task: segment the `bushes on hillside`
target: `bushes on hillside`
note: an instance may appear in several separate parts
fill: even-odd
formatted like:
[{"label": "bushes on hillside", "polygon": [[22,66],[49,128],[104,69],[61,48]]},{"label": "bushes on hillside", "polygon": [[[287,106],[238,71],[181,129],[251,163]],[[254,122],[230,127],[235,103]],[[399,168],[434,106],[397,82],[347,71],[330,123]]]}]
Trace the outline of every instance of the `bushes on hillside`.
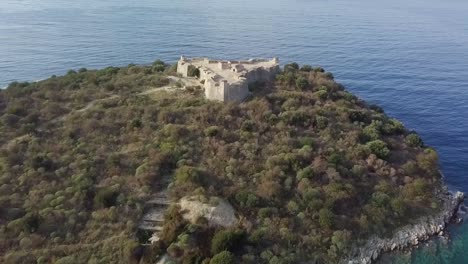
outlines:
[{"label": "bushes on hillside", "polygon": [[308,87],[309,83],[307,79],[303,77],[299,77],[298,79],[297,77],[295,84],[296,84],[296,88],[299,90],[304,90]]},{"label": "bushes on hillside", "polygon": [[233,264],[235,263],[235,259],[233,254],[231,252],[227,251],[222,251],[213,256],[214,257],[210,260],[209,264]]},{"label": "bushes on hillside", "polygon": [[200,169],[195,167],[187,166],[183,166],[175,170],[174,176],[176,183],[179,184],[191,183],[196,184],[201,184],[203,180],[203,171]]},{"label": "bushes on hillside", "polygon": [[111,187],[106,187],[98,190],[97,191],[94,198],[94,204],[96,208],[106,208],[115,205],[117,196],[118,196],[118,192]]},{"label": "bushes on hillside", "polygon": [[405,141],[409,146],[414,147],[419,147],[423,146],[423,142],[421,138],[415,133],[410,133],[410,134],[406,136]]},{"label": "bushes on hillside", "polygon": [[370,151],[378,157],[382,159],[386,159],[390,153],[390,151],[387,146],[387,145],[384,141],[380,140],[374,140],[369,142],[365,145],[370,149]]},{"label": "bushes on hillside", "polygon": [[[321,68],[291,64],[277,78],[275,84],[268,83],[252,90],[253,96],[241,104],[211,102],[191,91],[155,92],[145,97],[143,91],[169,83],[166,74],[176,73],[160,60],[151,65],[145,66],[110,67],[102,70],[84,70],[34,83],[13,83],[8,89],[0,91],[1,104],[0,111],[2,145],[0,151],[0,202],[2,250],[6,262],[48,262],[62,258],[64,254],[50,249],[66,247],[70,255],[96,262],[113,263],[138,259],[141,253],[135,242],[135,231],[151,194],[167,186],[166,179],[172,179],[168,192],[173,200],[190,194],[225,198],[233,205],[239,218],[238,229],[216,230],[205,217],[200,217],[192,223],[185,221],[179,206],[172,206],[167,210],[159,242],[145,249],[141,263],[152,263],[167,249],[180,263],[219,263],[239,261],[251,263],[298,263],[306,261],[321,263],[335,263],[356,240],[348,240],[349,234],[358,239],[377,233],[386,234],[407,223],[411,216],[427,213],[437,208],[437,198],[434,194],[439,178],[437,153],[433,150],[425,148],[419,138],[407,132],[402,123],[388,117],[377,107],[371,107],[346,91]],[[139,231],[136,237],[145,244],[152,233]],[[20,253],[26,249],[31,257]],[[398,155],[390,155],[390,148]]]},{"label": "bushes on hillside", "polygon": [[152,66],[152,70],[155,72],[163,72],[166,68],[165,64],[164,62],[160,60],[156,60],[153,64]]},{"label": "bushes on hillside", "polygon": [[241,241],[244,237],[244,232],[240,230],[219,230],[213,237],[211,241],[211,250],[212,254],[217,254],[221,252],[226,250],[233,251],[240,247],[241,243]]}]

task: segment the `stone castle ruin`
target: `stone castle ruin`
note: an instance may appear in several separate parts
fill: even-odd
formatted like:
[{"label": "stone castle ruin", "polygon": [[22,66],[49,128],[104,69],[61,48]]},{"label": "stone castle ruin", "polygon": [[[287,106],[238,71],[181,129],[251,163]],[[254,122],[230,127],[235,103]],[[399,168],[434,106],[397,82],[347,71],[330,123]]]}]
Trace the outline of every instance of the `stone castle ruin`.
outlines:
[{"label": "stone castle ruin", "polygon": [[272,81],[280,70],[278,58],[274,58],[270,60],[258,59],[252,59],[244,61],[227,61],[211,60],[207,58],[195,58],[189,59],[181,56],[177,66],[177,72],[187,78],[189,74],[189,67],[196,67],[199,71],[199,78],[204,88],[206,98],[213,100],[224,101],[243,101],[249,94],[248,85],[255,82],[265,82]]}]

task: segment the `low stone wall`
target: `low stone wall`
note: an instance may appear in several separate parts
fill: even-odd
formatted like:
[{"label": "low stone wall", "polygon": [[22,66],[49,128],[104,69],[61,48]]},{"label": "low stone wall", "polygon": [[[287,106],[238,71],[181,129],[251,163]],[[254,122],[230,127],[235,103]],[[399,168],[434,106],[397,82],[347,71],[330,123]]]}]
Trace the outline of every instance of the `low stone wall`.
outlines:
[{"label": "low stone wall", "polygon": [[207,98],[211,100],[213,100],[224,101],[225,95],[225,91],[224,87],[221,87],[220,84],[210,79],[206,79],[204,84],[205,96]]},{"label": "low stone wall", "polygon": [[420,242],[428,240],[431,237],[435,235],[441,235],[447,226],[457,214],[460,205],[464,199],[464,194],[460,192],[457,192],[453,194],[446,192],[442,197],[444,205],[442,210],[435,215],[422,217],[414,224],[405,226],[396,231],[392,238],[385,239],[385,238],[374,237],[369,239],[365,245],[354,250],[354,252],[351,257],[343,261],[342,264],[369,264],[376,260],[382,253],[388,252],[396,250],[401,250],[409,247],[418,245]]}]

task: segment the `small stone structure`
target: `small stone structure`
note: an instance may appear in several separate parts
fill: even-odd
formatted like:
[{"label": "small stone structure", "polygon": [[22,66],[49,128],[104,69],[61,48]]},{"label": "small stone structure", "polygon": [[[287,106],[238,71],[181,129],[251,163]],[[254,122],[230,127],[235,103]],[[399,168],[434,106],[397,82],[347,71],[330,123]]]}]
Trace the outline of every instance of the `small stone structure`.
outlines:
[{"label": "small stone structure", "polygon": [[203,84],[206,98],[213,100],[224,101],[243,101],[249,94],[248,85],[255,82],[263,82],[272,81],[280,70],[278,58],[274,58],[270,60],[258,59],[252,59],[245,61],[225,61],[211,60],[207,58],[195,58],[189,59],[181,56],[177,66],[177,72],[183,76],[188,78],[189,67],[192,66],[199,69],[200,74],[199,79]]}]

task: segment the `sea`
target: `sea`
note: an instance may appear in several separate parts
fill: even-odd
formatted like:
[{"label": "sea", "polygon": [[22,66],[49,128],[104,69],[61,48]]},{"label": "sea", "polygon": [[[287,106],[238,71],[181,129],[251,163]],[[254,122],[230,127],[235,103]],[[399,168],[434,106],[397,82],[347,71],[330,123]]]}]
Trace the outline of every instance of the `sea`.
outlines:
[{"label": "sea", "polygon": [[[331,72],[347,89],[367,101],[382,106],[388,115],[399,119],[409,128],[418,132],[426,144],[433,146],[439,153],[442,170],[450,189],[468,192],[468,0],[462,0],[386,0],[168,0],[82,0],[76,1],[54,0],[0,0],[0,87],[6,87],[11,81],[34,81],[65,73],[69,69],[123,66],[130,63],[147,64],[159,58],[172,64],[181,56],[204,56],[223,59],[238,59],[279,57],[282,63],[295,62],[320,66]],[[381,259],[379,263],[468,263],[468,223],[450,228],[451,240],[436,239],[408,253],[390,254]]]}]

